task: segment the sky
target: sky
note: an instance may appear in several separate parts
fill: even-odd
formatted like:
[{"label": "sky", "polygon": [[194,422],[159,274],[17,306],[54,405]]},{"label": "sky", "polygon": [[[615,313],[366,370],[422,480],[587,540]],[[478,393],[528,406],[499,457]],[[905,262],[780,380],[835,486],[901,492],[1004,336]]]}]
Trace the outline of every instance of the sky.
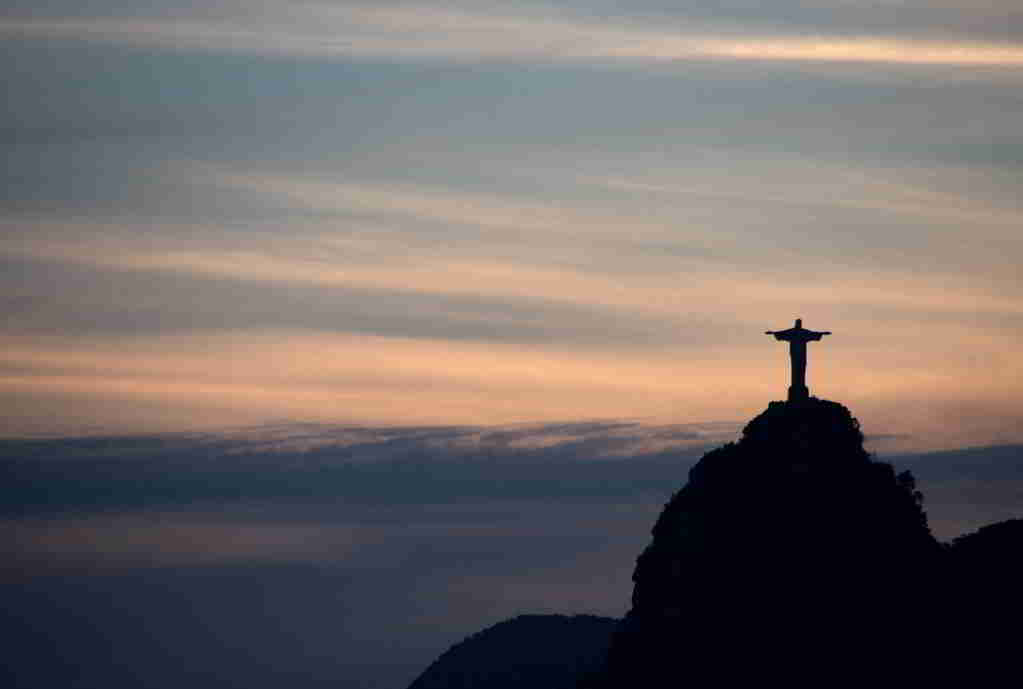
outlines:
[{"label": "sky", "polygon": [[[810,0],[471,2],[216,0],[8,0],[0,11],[0,148],[0,385],[2,454],[27,493],[12,492],[0,546],[22,566],[6,571],[27,619],[38,620],[33,657],[58,629],[84,660],[139,636],[128,608],[175,620],[137,654],[164,669],[168,687],[196,679],[175,674],[166,649],[204,639],[226,649],[213,674],[248,668],[245,684],[286,678],[251,663],[271,644],[293,665],[342,687],[400,687],[450,642],[517,611],[623,613],[632,563],[657,512],[700,452],[731,437],[788,385],[786,347],[763,334],[802,317],[806,327],[835,333],[810,347],[808,381],[812,393],[848,405],[878,453],[894,456],[928,482],[932,526],[943,539],[1020,512],[1019,446],[1023,441],[1023,282],[1020,278],[1023,210],[1023,7],[1010,0]],[[313,446],[340,453],[358,491],[306,477],[309,448],[292,444],[311,433]],[[220,489],[206,488],[195,457],[214,457]],[[513,475],[480,473],[476,456],[500,457]],[[531,540],[549,524],[559,524],[534,558]],[[362,670],[337,667],[337,654],[365,660]],[[186,619],[176,599],[209,606]],[[463,588],[447,565],[467,562]],[[448,559],[423,551],[417,533]],[[111,613],[122,589],[128,609]],[[287,437],[287,451],[262,442]]]},{"label": "sky", "polygon": [[785,391],[785,348],[762,335],[802,317],[808,327],[836,333],[811,351],[810,386],[818,395],[849,403],[866,423],[890,433],[957,434],[938,443],[958,446],[1018,439],[1023,375],[1015,353],[1021,339],[1020,220],[1021,9],[1011,2],[731,2],[680,8],[674,2],[603,3],[212,2],[8,2],[1,21],[8,106],[0,117],[5,185],[1,205],[4,312],[0,389],[9,413],[0,427],[5,436],[187,430],[290,420],[374,424],[484,424],[630,418],[674,423],[745,419]]}]

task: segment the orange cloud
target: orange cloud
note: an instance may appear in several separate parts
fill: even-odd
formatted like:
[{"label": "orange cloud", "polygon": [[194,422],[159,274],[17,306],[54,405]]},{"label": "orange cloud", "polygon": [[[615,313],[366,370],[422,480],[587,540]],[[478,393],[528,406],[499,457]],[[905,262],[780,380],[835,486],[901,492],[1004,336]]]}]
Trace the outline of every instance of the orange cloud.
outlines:
[{"label": "orange cloud", "polygon": [[[785,392],[788,365],[785,349],[754,331],[743,341],[695,350],[585,352],[567,348],[280,332],[122,339],[53,338],[46,341],[5,338],[0,368],[20,371],[0,376],[0,394],[23,400],[6,423],[42,414],[54,429],[71,422],[127,430],[163,428],[160,414],[178,409],[172,428],[212,427],[269,420],[304,420],[382,424],[493,424],[590,418],[640,418],[672,422],[746,418]],[[810,385],[820,395],[844,401],[866,417],[899,401],[909,407],[936,409],[953,400],[972,400],[1007,412],[1021,401],[1017,386],[1023,367],[1009,358],[975,361],[965,354],[962,329],[954,339],[942,340],[913,333],[880,333],[870,339],[827,322],[838,334],[811,353]],[[1003,347],[988,333],[969,342],[979,352],[984,345]],[[904,419],[900,432],[927,419]]]}]

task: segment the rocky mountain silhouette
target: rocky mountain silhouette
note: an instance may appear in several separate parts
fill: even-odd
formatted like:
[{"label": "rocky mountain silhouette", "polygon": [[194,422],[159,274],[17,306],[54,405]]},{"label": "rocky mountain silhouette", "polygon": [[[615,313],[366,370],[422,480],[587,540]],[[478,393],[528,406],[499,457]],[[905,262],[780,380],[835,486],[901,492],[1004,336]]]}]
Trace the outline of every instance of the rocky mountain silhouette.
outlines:
[{"label": "rocky mountain silhouette", "polygon": [[[978,666],[1010,671],[1014,650],[990,658],[997,638],[1007,638],[994,620],[1016,623],[1023,563],[1023,519],[999,523],[942,545],[932,536],[913,475],[874,458],[865,450],[858,420],[840,403],[809,397],[773,403],[745,426],[740,439],[706,453],[689,472],[687,483],[669,500],[653,527],[652,540],[637,559],[631,610],[616,627],[600,670],[575,674],[584,689],[618,689],[759,684],[815,687],[860,684],[918,684],[958,678],[976,684]],[[445,683],[428,669],[432,684],[414,684],[412,689],[459,687],[479,689],[507,686],[486,672],[514,676],[518,643],[531,650],[534,645],[495,633],[487,629],[486,655],[472,656],[475,646],[467,642],[449,651],[436,666],[474,668]],[[530,687],[561,686],[580,664],[567,625],[554,644],[544,648],[543,667],[527,665]],[[592,650],[595,641],[592,635],[581,643]]]},{"label": "rocky mountain silhouette", "polygon": [[827,400],[810,399],[773,403],[745,427],[739,440],[709,452],[690,470],[688,483],[671,498],[653,528],[653,540],[636,561],[632,607],[614,637],[602,686],[674,686],[678,664],[685,663],[689,677],[714,677],[721,682],[776,679],[791,684],[815,684],[843,666],[845,676],[864,670],[863,652],[865,643],[905,649],[906,643],[923,644],[930,626],[930,598],[941,586],[935,578],[945,551],[931,534],[912,474],[897,474],[890,464],[873,460],[864,448],[859,424],[844,406]]},{"label": "rocky mountain silhouette", "polygon": [[489,689],[574,689],[581,678],[596,672],[601,668],[612,633],[618,621],[610,618],[587,615],[523,615],[497,624],[473,635],[456,644],[437,659],[410,685],[409,689],[464,689],[485,687]]}]

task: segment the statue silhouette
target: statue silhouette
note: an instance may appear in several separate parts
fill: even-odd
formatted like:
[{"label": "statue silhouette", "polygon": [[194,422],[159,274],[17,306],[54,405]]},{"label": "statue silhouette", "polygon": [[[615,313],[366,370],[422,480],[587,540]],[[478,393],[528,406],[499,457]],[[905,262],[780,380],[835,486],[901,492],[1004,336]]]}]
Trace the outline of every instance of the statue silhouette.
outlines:
[{"label": "statue silhouette", "polygon": [[818,332],[802,328],[802,320],[797,318],[794,327],[783,331],[766,331],[765,334],[773,335],[777,340],[789,342],[789,348],[791,363],[791,384],[788,390],[788,401],[792,402],[809,399],[809,393],[805,380],[807,357],[806,342],[821,340],[823,336],[832,334],[828,331]]}]

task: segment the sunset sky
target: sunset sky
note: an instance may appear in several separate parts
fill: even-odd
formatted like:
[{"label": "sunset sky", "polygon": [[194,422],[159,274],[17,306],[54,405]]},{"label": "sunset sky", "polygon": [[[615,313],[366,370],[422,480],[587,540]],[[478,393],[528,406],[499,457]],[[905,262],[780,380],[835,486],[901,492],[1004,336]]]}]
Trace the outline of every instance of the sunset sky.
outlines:
[{"label": "sunset sky", "polygon": [[6,435],[189,429],[288,420],[390,424],[494,423],[622,418],[685,422],[742,419],[785,392],[785,349],[762,334],[802,316],[807,326],[836,333],[811,351],[810,386],[820,396],[842,400],[884,432],[947,432],[953,423],[972,443],[1019,437],[1023,303],[1019,121],[1023,113],[1023,11],[1013,2],[729,2],[680,10],[671,3],[485,3],[172,1],[147,3],[69,1],[10,3],[1,22],[7,102],[4,114],[2,386]]},{"label": "sunset sky", "polygon": [[[298,0],[8,0],[0,12],[1,109],[0,269],[0,434],[4,458],[53,457],[60,471],[18,464],[25,476],[61,483],[56,498],[18,495],[0,520],[0,551],[31,572],[89,572],[16,597],[27,617],[73,637],[72,611],[107,612],[96,591],[121,592],[157,617],[180,610],[167,596],[182,568],[260,567],[252,597],[275,596],[274,634],[320,620],[283,644],[292,661],[335,663],[326,635],[366,663],[336,687],[400,687],[450,643],[517,611],[623,612],[632,564],[664,499],[684,481],[685,469],[659,463],[668,449],[689,463],[786,392],[787,348],[763,333],[793,324],[835,333],[809,348],[809,389],[852,409],[876,451],[922,453],[1023,443],[1023,5],[1017,0],[740,0],[717,2]],[[930,491],[932,525],[942,538],[1021,512],[1019,460],[977,460],[991,472],[974,481],[957,454],[913,465]],[[437,461],[443,480],[352,478],[367,493],[320,494],[325,506],[294,508],[297,493],[275,492],[310,447]],[[217,580],[181,596],[210,605],[204,624],[230,638],[261,627],[217,604],[245,593]],[[172,504],[86,486],[105,471],[130,483],[155,458]],[[472,454],[498,458],[515,486],[524,455],[538,473],[508,496],[459,463]],[[240,481],[237,501],[204,486],[209,468],[194,458],[215,456]],[[171,433],[176,439],[66,445],[56,437]],[[583,460],[616,468],[599,481],[578,468]],[[369,637],[333,627],[346,614]],[[542,489],[541,459],[559,478]],[[109,638],[135,638],[125,620]],[[50,438],[51,445],[20,445],[18,438]],[[108,466],[106,454],[140,461]],[[167,687],[192,683],[166,674]]]}]

